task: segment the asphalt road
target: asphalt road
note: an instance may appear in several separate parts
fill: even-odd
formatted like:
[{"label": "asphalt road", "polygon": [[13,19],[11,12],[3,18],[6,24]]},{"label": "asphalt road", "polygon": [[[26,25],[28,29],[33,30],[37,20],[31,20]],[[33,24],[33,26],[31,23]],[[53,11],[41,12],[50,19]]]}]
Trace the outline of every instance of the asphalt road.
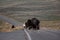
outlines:
[{"label": "asphalt road", "polygon": [[20,31],[10,32],[3,32],[5,33],[0,32],[0,40],[27,40],[25,39],[25,35],[24,31],[18,30]]},{"label": "asphalt road", "polygon": [[[29,34],[32,40],[60,40],[60,30],[56,31],[57,30],[46,30],[34,31],[35,30],[28,31],[27,29],[27,31]],[[24,31],[25,30],[16,30],[18,31],[10,32],[0,32],[0,40],[28,40],[28,37]],[[3,17],[4,20],[8,22],[6,19],[10,19],[10,20],[9,20],[11,24],[13,22],[14,23],[16,22],[12,20],[9,18],[7,18],[3,16],[0,16],[0,20],[1,19],[3,19],[1,17]],[[18,23],[17,21],[16,23]]]},{"label": "asphalt road", "polygon": [[36,31],[29,32],[31,36],[32,40],[60,40],[60,31],[52,31],[48,30],[50,31],[46,30],[40,30],[40,32]]},{"label": "asphalt road", "polygon": [[[36,31],[28,31],[32,39],[33,40],[60,40],[60,31],[52,31],[48,30],[50,31],[44,30],[40,30],[40,32]],[[9,32],[0,32],[0,40],[27,40],[27,36],[25,34],[23,30],[17,30],[19,31]]]},{"label": "asphalt road", "polygon": [[11,24],[17,26],[19,25],[22,26],[22,23],[15,20],[11,18],[1,15],[0,16],[0,20],[2,20]]}]

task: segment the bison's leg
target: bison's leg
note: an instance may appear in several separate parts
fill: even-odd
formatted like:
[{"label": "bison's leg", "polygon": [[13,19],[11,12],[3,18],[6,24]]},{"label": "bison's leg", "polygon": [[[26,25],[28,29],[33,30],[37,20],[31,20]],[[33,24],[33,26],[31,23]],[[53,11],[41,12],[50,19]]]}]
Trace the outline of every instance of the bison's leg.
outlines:
[{"label": "bison's leg", "polygon": [[29,31],[32,27],[31,25],[29,28]]},{"label": "bison's leg", "polygon": [[35,26],[34,24],[33,29],[36,30],[36,25]]},{"label": "bison's leg", "polygon": [[36,28],[38,31],[40,29],[39,25],[37,25]]}]

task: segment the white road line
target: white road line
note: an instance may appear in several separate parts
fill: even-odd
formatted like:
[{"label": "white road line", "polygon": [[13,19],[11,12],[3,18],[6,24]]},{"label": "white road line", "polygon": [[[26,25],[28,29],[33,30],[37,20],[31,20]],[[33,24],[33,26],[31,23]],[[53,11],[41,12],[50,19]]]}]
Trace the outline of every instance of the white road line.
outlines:
[{"label": "white road line", "polygon": [[29,34],[26,30],[25,28],[24,30],[28,38],[28,40],[32,40]]}]

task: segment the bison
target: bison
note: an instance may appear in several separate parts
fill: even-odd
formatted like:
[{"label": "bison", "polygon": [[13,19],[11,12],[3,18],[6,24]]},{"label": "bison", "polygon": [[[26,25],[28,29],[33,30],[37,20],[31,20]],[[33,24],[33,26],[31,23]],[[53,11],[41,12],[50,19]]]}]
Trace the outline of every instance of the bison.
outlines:
[{"label": "bison", "polygon": [[39,26],[40,22],[37,18],[31,18],[33,19],[28,19],[26,23],[25,21],[25,28],[29,28],[30,31],[30,29],[39,30]]}]

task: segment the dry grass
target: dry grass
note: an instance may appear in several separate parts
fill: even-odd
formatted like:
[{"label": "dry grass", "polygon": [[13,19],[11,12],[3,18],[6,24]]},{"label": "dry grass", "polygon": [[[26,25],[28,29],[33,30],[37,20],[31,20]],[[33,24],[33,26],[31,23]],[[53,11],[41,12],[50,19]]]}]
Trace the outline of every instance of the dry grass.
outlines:
[{"label": "dry grass", "polygon": [[15,28],[12,28],[12,25],[6,22],[4,22],[4,24],[3,22],[1,26],[0,24],[0,32],[9,32],[17,30],[22,30],[24,28],[20,26],[15,26]]},{"label": "dry grass", "polygon": [[40,26],[42,29],[44,27],[48,29],[59,30],[60,30],[60,21],[41,21]]},{"label": "dry grass", "polygon": [[1,32],[10,32],[18,30],[22,30],[24,28],[22,27],[17,27],[13,28],[7,28],[9,29],[5,28],[2,28],[0,31]]},{"label": "dry grass", "polygon": [[[49,29],[52,30],[50,29],[56,30],[60,30],[60,21],[41,21],[40,26],[41,29]],[[10,32],[18,30],[21,30],[25,27],[18,26],[16,27],[15,25],[15,28],[11,28],[12,26],[12,25],[6,22],[3,22],[0,26],[0,32]]]}]

